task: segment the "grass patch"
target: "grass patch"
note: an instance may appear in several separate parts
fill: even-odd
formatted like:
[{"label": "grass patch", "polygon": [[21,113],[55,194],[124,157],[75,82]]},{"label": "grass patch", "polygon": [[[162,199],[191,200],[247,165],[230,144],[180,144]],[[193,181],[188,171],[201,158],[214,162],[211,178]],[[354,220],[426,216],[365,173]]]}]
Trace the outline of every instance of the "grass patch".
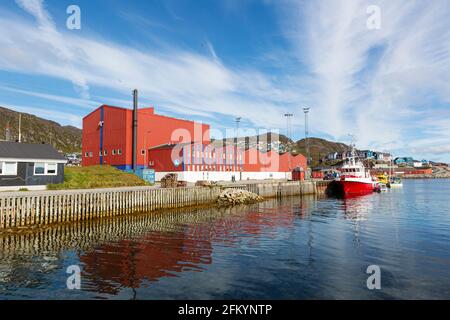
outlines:
[{"label": "grass patch", "polygon": [[110,166],[102,165],[104,166],[74,167],[65,167],[64,183],[60,184],[51,184],[47,186],[48,190],[85,189],[106,188],[137,186],[145,186],[150,184],[131,173],[127,173]]}]

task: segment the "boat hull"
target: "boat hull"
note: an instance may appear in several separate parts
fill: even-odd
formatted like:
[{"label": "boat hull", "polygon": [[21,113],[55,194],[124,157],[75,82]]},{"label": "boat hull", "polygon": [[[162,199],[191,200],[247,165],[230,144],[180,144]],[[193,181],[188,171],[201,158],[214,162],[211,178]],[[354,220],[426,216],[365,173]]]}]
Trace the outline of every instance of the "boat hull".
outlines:
[{"label": "boat hull", "polygon": [[371,183],[355,181],[345,181],[340,180],[342,181],[335,181],[334,192],[336,195],[340,196],[363,195],[372,193],[374,189],[373,184]]}]

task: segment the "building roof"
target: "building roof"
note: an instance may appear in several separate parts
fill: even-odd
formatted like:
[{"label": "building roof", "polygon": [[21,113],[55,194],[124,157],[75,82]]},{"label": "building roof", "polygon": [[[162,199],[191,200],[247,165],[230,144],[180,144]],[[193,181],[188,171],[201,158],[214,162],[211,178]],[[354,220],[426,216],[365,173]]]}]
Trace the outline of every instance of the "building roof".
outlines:
[{"label": "building roof", "polygon": [[60,153],[54,149],[52,145],[46,144],[31,144],[14,142],[4,141],[0,141],[0,158],[23,159],[38,159],[49,160],[65,160],[65,157]]},{"label": "building roof", "polygon": [[183,146],[183,147],[187,145],[196,144],[193,142],[188,142],[184,143],[168,143],[156,146],[149,148],[149,150],[155,150],[164,149],[173,148],[177,146],[179,146],[177,147]]}]

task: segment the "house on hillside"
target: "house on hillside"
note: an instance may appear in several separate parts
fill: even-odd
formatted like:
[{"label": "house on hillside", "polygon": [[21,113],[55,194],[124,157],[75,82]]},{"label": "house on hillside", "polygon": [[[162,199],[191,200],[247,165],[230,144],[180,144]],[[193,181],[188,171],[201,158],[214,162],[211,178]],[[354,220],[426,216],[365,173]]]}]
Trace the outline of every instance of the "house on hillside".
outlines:
[{"label": "house on hillside", "polygon": [[375,152],[373,153],[375,160],[382,161],[391,161],[392,157],[391,154],[382,152]]},{"label": "house on hillside", "polygon": [[412,157],[398,157],[394,159],[394,163],[397,165],[404,166],[408,166],[412,167],[414,163],[414,161]]},{"label": "house on hillside", "polygon": [[358,156],[362,159],[374,159],[375,157],[375,153],[373,151],[369,150],[360,150],[362,151],[358,151]]},{"label": "house on hillside", "polygon": [[414,160],[413,163],[413,167],[417,168],[421,168],[423,165],[424,164],[420,161]]},{"label": "house on hillside", "polygon": [[337,160],[338,154],[338,152],[331,152],[326,156],[325,160],[331,161],[336,160]]},{"label": "house on hillside", "polygon": [[0,191],[12,191],[21,189],[36,190],[41,190],[46,189],[46,185],[62,183],[64,180],[64,167],[66,160],[64,156],[58,152],[50,144],[32,144],[4,141],[0,141]]}]

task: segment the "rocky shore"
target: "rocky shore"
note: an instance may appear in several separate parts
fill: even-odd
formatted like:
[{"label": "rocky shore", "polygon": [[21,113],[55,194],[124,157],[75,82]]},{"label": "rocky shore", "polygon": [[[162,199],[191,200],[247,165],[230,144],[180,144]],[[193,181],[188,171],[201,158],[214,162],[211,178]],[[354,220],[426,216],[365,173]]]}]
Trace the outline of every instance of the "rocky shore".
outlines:
[{"label": "rocky shore", "polygon": [[401,177],[404,179],[443,179],[450,178],[450,168],[440,167],[433,167],[433,173],[431,174],[427,174],[409,175],[405,175]]},{"label": "rocky shore", "polygon": [[231,206],[241,204],[248,204],[262,201],[265,199],[254,193],[245,190],[235,189],[230,188],[223,191],[218,197],[217,204],[221,206]]}]

